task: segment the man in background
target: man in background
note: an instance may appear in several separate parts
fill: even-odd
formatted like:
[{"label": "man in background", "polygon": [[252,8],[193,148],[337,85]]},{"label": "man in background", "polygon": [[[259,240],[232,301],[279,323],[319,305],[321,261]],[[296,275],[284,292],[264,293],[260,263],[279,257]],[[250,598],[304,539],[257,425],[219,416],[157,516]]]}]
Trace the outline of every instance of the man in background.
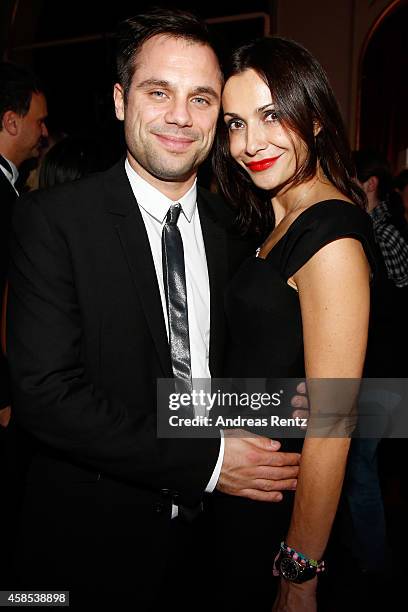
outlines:
[{"label": "man in background", "polygon": [[5,305],[7,292],[6,279],[9,260],[9,236],[13,206],[18,195],[16,187],[20,165],[26,160],[38,157],[43,139],[47,137],[47,129],[45,123],[47,112],[46,100],[37,79],[27,68],[8,62],[0,62],[0,302],[1,324],[0,377],[0,490],[0,527],[2,532],[1,539],[0,572],[3,585],[12,584],[6,580],[12,576],[9,549],[9,544],[14,534],[14,522],[19,502],[19,490],[24,462],[18,457],[16,451],[17,435],[10,421],[10,408],[11,402],[8,366],[5,354]]},{"label": "man in background", "polygon": [[[357,180],[367,196],[367,210],[372,220],[375,239],[378,247],[377,268],[371,290],[371,301],[370,324],[364,376],[371,379],[392,379],[405,378],[407,374],[406,345],[407,341],[404,299],[408,286],[408,246],[393,222],[389,206],[393,188],[391,171],[385,156],[378,152],[363,150],[354,153]],[[379,438],[354,437],[351,446],[344,489],[350,512],[353,530],[351,547],[357,571],[375,589],[384,582],[390,562],[386,530],[386,520],[378,470],[378,460]],[[378,423],[383,416],[385,432],[387,420],[393,413],[389,406],[398,405],[390,385],[389,389],[382,390]],[[388,451],[393,448],[395,441]]]},{"label": "man in background", "polygon": [[[18,177],[18,168],[25,160],[38,157],[43,139],[47,137],[47,129],[45,123],[47,115],[47,106],[45,97],[35,76],[27,68],[7,62],[0,62],[0,233],[0,288],[2,304],[5,290],[8,261],[8,243],[11,217],[13,205],[18,195],[16,184]],[[0,358],[0,425],[6,425],[9,418],[10,396],[7,364],[3,353]]]},{"label": "man in background", "polygon": [[391,212],[389,208],[389,202],[393,189],[393,183],[391,171],[388,162],[382,154],[371,151],[355,151],[354,156],[357,178],[367,197],[368,206],[367,210],[372,219],[374,232],[386,269],[388,277],[397,288],[408,287],[408,245],[393,223]]}]

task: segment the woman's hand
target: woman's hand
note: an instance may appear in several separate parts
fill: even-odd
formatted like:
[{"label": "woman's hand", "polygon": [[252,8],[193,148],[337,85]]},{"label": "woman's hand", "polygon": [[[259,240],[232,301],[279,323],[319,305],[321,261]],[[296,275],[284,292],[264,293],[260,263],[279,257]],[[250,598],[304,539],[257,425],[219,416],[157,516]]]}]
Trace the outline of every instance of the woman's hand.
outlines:
[{"label": "woman's hand", "polygon": [[317,576],[311,580],[305,582],[301,584],[294,583],[281,578],[280,583],[279,590],[272,609],[272,612],[316,612],[317,610],[316,598]]}]

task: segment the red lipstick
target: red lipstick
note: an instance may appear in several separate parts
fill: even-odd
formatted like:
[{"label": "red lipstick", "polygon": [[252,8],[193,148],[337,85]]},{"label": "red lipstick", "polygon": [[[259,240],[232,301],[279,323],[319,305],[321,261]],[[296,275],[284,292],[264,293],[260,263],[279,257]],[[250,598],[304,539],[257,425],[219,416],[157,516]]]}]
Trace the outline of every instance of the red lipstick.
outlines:
[{"label": "red lipstick", "polygon": [[272,166],[279,158],[281,156],[275,156],[277,157],[263,159],[258,161],[250,162],[245,164],[251,171],[256,172],[260,172],[265,170]]}]

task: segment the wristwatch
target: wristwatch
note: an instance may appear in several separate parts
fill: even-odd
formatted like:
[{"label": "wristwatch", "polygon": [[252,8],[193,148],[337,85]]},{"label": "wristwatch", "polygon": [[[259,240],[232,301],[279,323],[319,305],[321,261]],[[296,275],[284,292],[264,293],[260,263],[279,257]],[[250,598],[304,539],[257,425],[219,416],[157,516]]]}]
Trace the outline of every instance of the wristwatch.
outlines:
[{"label": "wristwatch", "polygon": [[275,559],[274,564],[273,572],[275,576],[281,576],[289,581],[297,583],[302,583],[312,579],[318,574],[326,571],[325,560],[317,561],[309,558],[282,542],[278,553]]},{"label": "wristwatch", "polygon": [[309,564],[303,564],[296,560],[287,553],[280,552],[279,557],[276,564],[280,575],[287,580],[296,583],[301,583],[313,579],[317,574],[317,567]]}]

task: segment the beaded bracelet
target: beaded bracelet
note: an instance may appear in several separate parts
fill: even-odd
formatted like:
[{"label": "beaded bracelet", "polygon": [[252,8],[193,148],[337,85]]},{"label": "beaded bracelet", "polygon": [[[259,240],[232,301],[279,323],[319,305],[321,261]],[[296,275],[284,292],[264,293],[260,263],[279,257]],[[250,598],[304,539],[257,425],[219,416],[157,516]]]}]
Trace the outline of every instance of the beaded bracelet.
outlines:
[{"label": "beaded bracelet", "polygon": [[325,561],[323,560],[318,561],[307,557],[301,553],[290,547],[282,541],[280,546],[280,550],[284,553],[288,554],[288,555],[299,563],[305,566],[311,566],[316,568],[316,573],[321,573],[325,571]]}]

